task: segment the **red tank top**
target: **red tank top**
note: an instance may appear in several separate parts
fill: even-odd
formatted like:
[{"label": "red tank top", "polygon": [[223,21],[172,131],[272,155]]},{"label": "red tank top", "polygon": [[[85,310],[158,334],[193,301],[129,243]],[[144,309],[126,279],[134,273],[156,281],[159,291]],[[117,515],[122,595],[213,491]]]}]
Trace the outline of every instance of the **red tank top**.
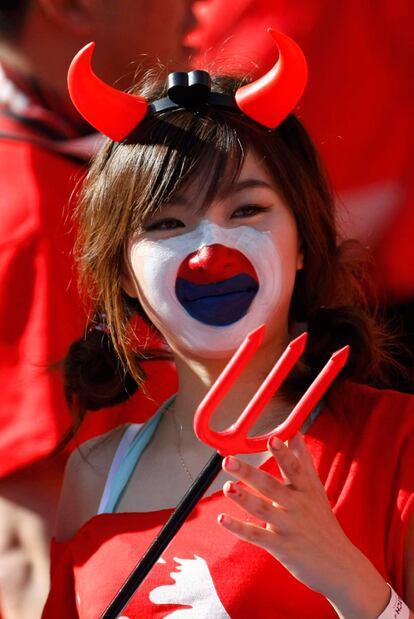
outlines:
[{"label": "red tank top", "polygon": [[[328,404],[307,432],[305,439],[336,515],[346,533],[399,593],[403,594],[403,559],[404,537],[407,523],[414,510],[414,397],[390,391],[380,391],[347,383],[331,396]],[[238,509],[219,492],[202,500],[122,614],[123,618],[163,617],[209,619],[256,617],[274,619],[333,619],[337,615],[325,598],[300,583],[276,560],[266,552],[234,537],[215,522],[220,511],[237,514]],[[107,514],[94,517],[83,526],[72,540],[54,546],[51,591],[42,619],[65,618],[97,619],[107,606],[171,512],[163,510],[159,512]],[[262,466],[277,476],[276,464],[270,459]]]}]

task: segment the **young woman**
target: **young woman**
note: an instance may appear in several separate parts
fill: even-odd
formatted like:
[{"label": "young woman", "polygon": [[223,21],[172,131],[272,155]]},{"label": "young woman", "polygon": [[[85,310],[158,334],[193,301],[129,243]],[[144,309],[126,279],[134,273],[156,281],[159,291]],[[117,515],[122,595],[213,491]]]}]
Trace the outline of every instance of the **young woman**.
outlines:
[{"label": "young woman", "polygon": [[81,361],[79,344],[69,354],[66,373],[68,397],[82,407],[127,397],[132,378],[141,383],[140,359],[151,356],[147,346],[134,338],[132,315],[140,312],[167,341],[178,369],[179,390],[146,425],[132,424],[81,447],[68,464],[57,529],[51,591],[43,617],[99,618],[209,456],[212,450],[195,438],[192,424],[195,409],[246,334],[264,322],[266,339],[250,364],[214,415],[215,428],[224,429],[234,421],[292,337],[307,327],[310,336],[304,357],[261,415],[254,431],[269,431],[285,419],[297,399],[334,350],[349,342],[352,351],[346,370],[307,419],[300,433],[287,443],[270,439],[268,453],[226,458],[223,470],[125,609],[122,617],[273,618],[323,618],[368,619],[414,616],[407,606],[414,607],[414,404],[409,396],[361,385],[366,382],[382,384],[387,364],[383,335],[372,313],[357,250],[353,244],[338,244],[334,222],[333,201],[312,143],[298,120],[290,113],[303,91],[307,70],[301,53],[290,39],[273,32],[281,56],[274,70],[256,82],[242,86],[226,78],[211,80],[205,72],[171,74],[167,90],[159,81],[150,80],[137,96],[113,91],[90,71],[91,48],[84,49],[71,68],[70,81],[74,102],[88,119],[111,138],[92,166],[80,209],[79,257],[82,277],[97,310],[83,348],[101,359],[113,352],[117,361],[107,361],[114,372],[96,375],[93,357]]}]

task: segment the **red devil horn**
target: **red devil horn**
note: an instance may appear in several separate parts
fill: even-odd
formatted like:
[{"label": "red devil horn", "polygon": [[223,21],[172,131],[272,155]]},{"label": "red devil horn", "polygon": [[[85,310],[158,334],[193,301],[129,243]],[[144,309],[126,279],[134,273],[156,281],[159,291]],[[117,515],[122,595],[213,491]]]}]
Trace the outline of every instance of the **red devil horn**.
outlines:
[{"label": "red devil horn", "polygon": [[279,52],[279,58],[275,66],[266,74],[254,82],[239,88],[235,95],[236,102],[240,110],[248,116],[266,127],[273,128],[280,124],[296,105],[302,95],[307,79],[307,67],[305,58],[302,51],[296,43],[286,35],[269,28],[268,31],[278,46]]},{"label": "red devil horn", "polygon": [[68,87],[72,101],[79,112],[93,127],[115,141],[121,141],[139,124],[146,114],[148,106],[146,99],[141,97],[122,92],[106,84],[95,75],[91,66],[91,61],[95,45],[93,41],[79,51],[72,61],[68,73]]}]

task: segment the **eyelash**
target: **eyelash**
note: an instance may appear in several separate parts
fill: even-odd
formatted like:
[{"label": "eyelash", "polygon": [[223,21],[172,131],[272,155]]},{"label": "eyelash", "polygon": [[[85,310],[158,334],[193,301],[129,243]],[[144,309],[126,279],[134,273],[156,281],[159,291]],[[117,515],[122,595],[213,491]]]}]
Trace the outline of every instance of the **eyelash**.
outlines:
[{"label": "eyelash", "polygon": [[143,226],[143,230],[147,232],[152,231],[174,230],[175,228],[185,227],[185,224],[179,220],[175,218],[166,218]]},{"label": "eyelash", "polygon": [[[251,217],[257,214],[267,212],[270,210],[270,207],[267,207],[253,204],[249,204],[238,208],[234,211],[231,217],[232,218],[238,218],[236,214],[236,213],[240,211],[243,212],[243,216],[247,217]],[[246,213],[247,210],[247,215]]]},{"label": "eyelash", "polygon": [[[173,230],[179,228],[185,227],[185,225],[181,220],[174,218],[165,218],[143,226],[143,231],[148,232],[154,231]],[[260,213],[267,212],[271,209],[267,207],[251,204],[253,205],[246,205],[235,209],[230,218],[233,219],[252,217]],[[236,214],[241,212],[241,217]]]}]

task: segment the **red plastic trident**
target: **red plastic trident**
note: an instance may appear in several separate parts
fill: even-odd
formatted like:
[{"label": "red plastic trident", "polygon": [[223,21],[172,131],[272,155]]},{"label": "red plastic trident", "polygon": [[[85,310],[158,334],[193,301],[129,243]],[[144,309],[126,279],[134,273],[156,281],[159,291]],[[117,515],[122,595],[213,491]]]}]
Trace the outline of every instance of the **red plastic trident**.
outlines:
[{"label": "red plastic trident", "polygon": [[235,423],[223,432],[212,431],[209,424],[214,411],[246,366],[262,342],[265,329],[264,324],[248,335],[200,404],[195,414],[194,429],[199,439],[215,448],[223,456],[232,454],[251,453],[265,451],[270,437],[275,435],[284,441],[295,436],[310,413],[347,361],[349,350],[349,345],[335,352],[315,379],[284,422],[266,434],[255,437],[248,437],[249,431],[265,406],[276,392],[301,355],[305,347],[307,336],[306,331],[290,343]]},{"label": "red plastic trident", "polygon": [[268,438],[275,434],[283,440],[293,437],[300,429],[303,423],[344,365],[348,357],[349,345],[335,352],[284,422],[272,431],[257,437],[249,437],[248,432],[264,408],[295,364],[304,350],[307,334],[303,334],[291,342],[238,419],[230,428],[222,432],[217,432],[210,429],[209,424],[214,411],[246,366],[262,342],[265,328],[263,325],[248,335],[202,401],[196,412],[194,423],[195,432],[201,440],[214,447],[217,451],[209,460],[155,539],[99,619],[116,619],[147,575],[220,471],[223,458],[227,455],[253,452],[266,451]]}]

